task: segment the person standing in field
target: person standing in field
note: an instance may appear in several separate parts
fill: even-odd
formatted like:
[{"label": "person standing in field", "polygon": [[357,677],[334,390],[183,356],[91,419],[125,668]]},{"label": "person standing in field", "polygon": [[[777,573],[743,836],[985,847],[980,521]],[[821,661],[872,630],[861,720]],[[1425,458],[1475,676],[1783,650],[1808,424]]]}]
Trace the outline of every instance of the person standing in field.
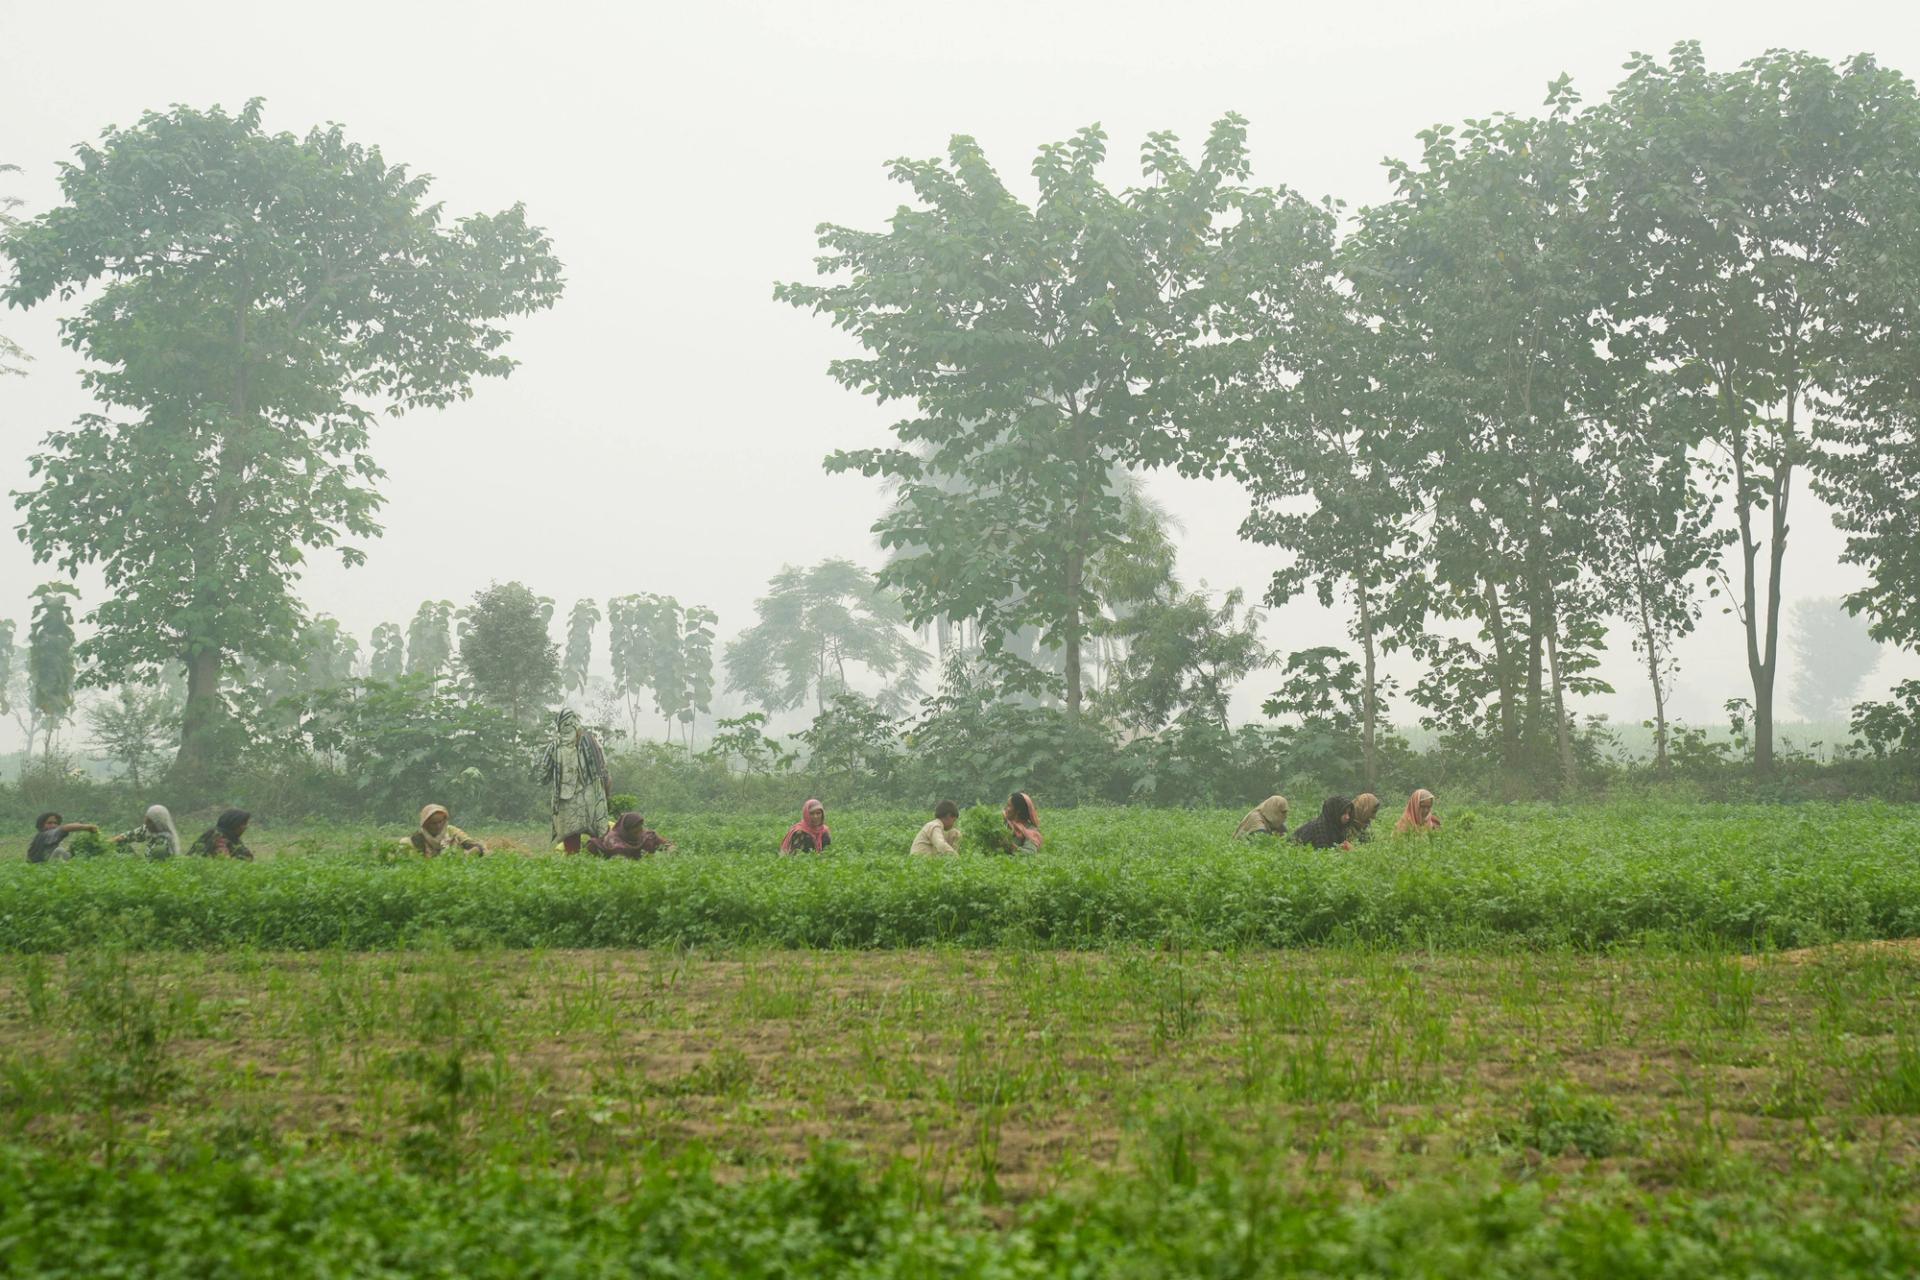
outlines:
[{"label": "person standing in field", "polygon": [[27,850],[27,861],[36,864],[69,855],[60,848],[67,836],[76,832],[99,832],[96,824],[64,822],[63,815],[56,812],[46,812],[36,818],[34,825],[35,831]]},{"label": "person standing in field", "polygon": [[800,821],[789,828],[779,847],[781,854],[822,852],[831,844],[830,830],[826,824],[824,806],[818,799],[811,798],[804,802]]},{"label": "person standing in field", "polygon": [[221,857],[252,861],[254,855],[242,839],[250,823],[250,812],[237,808],[231,808],[220,814],[213,827],[204,832],[186,851],[194,856]]},{"label": "person standing in field", "polygon": [[1308,845],[1318,849],[1349,848],[1348,831],[1354,815],[1354,803],[1342,795],[1334,795],[1326,799],[1318,816],[1305,823],[1295,831],[1292,838],[1295,842]]},{"label": "person standing in field", "polygon": [[143,853],[149,860],[165,860],[181,853],[181,842],[169,810],[165,806],[156,804],[146,810],[142,825],[113,837],[113,844],[129,846]]},{"label": "person standing in field", "polygon": [[1351,842],[1362,843],[1367,842],[1371,839],[1370,826],[1380,807],[1380,799],[1372,793],[1362,793],[1353,799],[1353,815],[1348,834]]},{"label": "person standing in field", "polygon": [[933,819],[921,828],[912,843],[909,853],[925,856],[940,856],[956,854],[959,850],[959,836],[954,830],[958,817],[958,806],[948,799],[937,803]]},{"label": "person standing in field", "polygon": [[1423,834],[1438,830],[1441,824],[1440,819],[1432,812],[1435,801],[1434,793],[1424,789],[1417,789],[1410,796],[1404,811],[1396,823],[1392,832],[1396,835]]},{"label": "person standing in field", "polygon": [[1269,797],[1242,819],[1234,834],[1236,840],[1257,835],[1284,837],[1287,833],[1287,821],[1290,805],[1284,796],[1275,795]]},{"label": "person standing in field", "polygon": [[428,857],[454,851],[485,855],[485,845],[450,823],[450,811],[443,805],[429,804],[421,808],[417,830],[409,837],[408,842],[412,849]]},{"label": "person standing in field", "polygon": [[1036,806],[1028,793],[1014,792],[1003,810],[1003,817],[1008,829],[1013,835],[1016,849],[1026,852],[1036,852],[1041,849],[1044,839],[1039,827]]},{"label": "person standing in field", "polygon": [[583,836],[597,836],[605,832],[611,798],[611,783],[602,746],[597,736],[584,728],[577,713],[568,707],[556,713],[550,741],[543,759],[541,780],[549,789],[552,836],[569,853],[579,853]]}]

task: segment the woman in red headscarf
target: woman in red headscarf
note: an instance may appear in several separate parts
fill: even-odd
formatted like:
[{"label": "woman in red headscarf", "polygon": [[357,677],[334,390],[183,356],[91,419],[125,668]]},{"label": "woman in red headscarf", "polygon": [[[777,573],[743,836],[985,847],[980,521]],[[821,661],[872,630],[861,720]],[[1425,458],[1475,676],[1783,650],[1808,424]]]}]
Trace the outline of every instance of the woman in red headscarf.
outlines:
[{"label": "woman in red headscarf", "polygon": [[825,820],[824,807],[820,800],[810,798],[804,803],[801,819],[788,830],[780,845],[780,853],[787,854],[824,851],[830,845],[830,832]]},{"label": "woman in red headscarf", "polygon": [[1014,835],[1017,848],[1026,851],[1037,851],[1042,847],[1043,837],[1038,825],[1037,810],[1029,794],[1016,792],[1012,794],[1003,811],[1003,816],[1008,828]]}]

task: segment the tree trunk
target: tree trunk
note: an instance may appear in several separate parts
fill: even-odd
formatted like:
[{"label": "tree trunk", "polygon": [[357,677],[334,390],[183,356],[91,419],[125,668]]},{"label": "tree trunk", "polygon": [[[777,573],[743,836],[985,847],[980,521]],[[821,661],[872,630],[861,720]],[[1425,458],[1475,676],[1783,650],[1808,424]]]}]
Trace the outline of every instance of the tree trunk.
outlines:
[{"label": "tree trunk", "polygon": [[1364,582],[1356,588],[1362,637],[1364,665],[1363,680],[1363,768],[1367,791],[1377,792],[1378,780],[1376,728],[1378,713],[1375,641],[1368,588]]},{"label": "tree trunk", "polygon": [[213,766],[220,721],[223,713],[219,691],[220,653],[217,648],[202,647],[190,654],[186,661],[187,687],[181,722],[181,738],[175,764],[176,770],[191,775],[204,772]]},{"label": "tree trunk", "polygon": [[1647,659],[1654,701],[1655,745],[1656,750],[1655,767],[1657,773],[1664,775],[1670,772],[1671,766],[1668,750],[1667,727],[1664,710],[1664,691],[1659,659],[1659,649],[1649,609],[1646,570],[1636,549],[1634,556],[1636,593],[1643,643]]},{"label": "tree trunk", "polygon": [[1556,746],[1563,783],[1570,786],[1576,781],[1576,765],[1572,746],[1557,645],[1558,617],[1556,604],[1549,595],[1547,614],[1546,646],[1550,672],[1552,707],[1555,719]]},{"label": "tree trunk", "polygon": [[1066,707],[1069,714],[1077,717],[1082,710],[1081,633],[1081,612],[1079,596],[1081,588],[1083,571],[1083,557],[1077,549],[1068,556],[1066,571],[1066,589],[1068,604],[1066,619],[1065,658]]},{"label": "tree trunk", "polygon": [[1518,770],[1519,762],[1519,746],[1515,712],[1515,694],[1508,652],[1508,638],[1498,590],[1490,578],[1484,581],[1484,595],[1488,612],[1488,626],[1495,650],[1496,674],[1500,698],[1498,711],[1501,741],[1502,766],[1510,775]]}]

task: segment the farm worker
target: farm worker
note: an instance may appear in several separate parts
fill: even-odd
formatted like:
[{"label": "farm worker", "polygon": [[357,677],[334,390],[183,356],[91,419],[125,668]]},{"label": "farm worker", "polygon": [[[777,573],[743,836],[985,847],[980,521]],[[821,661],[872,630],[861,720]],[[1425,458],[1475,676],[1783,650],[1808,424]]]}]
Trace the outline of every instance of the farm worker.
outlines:
[{"label": "farm worker", "polygon": [[922,827],[911,844],[910,853],[925,856],[951,855],[958,853],[959,837],[952,832],[958,820],[958,807],[953,801],[943,800],[937,804],[934,818]]},{"label": "farm worker", "polygon": [[1283,796],[1275,795],[1269,797],[1242,819],[1234,834],[1236,839],[1262,834],[1283,837],[1287,834],[1286,826],[1289,810],[1289,803]]},{"label": "farm worker", "polygon": [[1347,841],[1347,832],[1354,815],[1354,803],[1343,796],[1335,795],[1327,798],[1318,816],[1303,824],[1293,835],[1293,841],[1320,849],[1351,848]]},{"label": "farm worker", "polygon": [[162,860],[178,855],[181,851],[181,842],[169,810],[165,806],[156,804],[146,810],[142,825],[113,837],[113,844],[135,846],[151,860]]},{"label": "farm worker", "polygon": [[611,829],[602,835],[592,837],[587,840],[587,851],[599,856],[637,858],[665,849],[670,850],[674,845],[646,827],[643,816],[637,812],[625,812]]},{"label": "farm worker", "polygon": [[189,854],[211,857],[227,857],[242,860],[253,861],[253,854],[242,840],[250,821],[250,812],[236,808],[230,808],[219,815],[214,826],[202,834],[188,849]]},{"label": "farm worker", "polygon": [[1026,851],[1037,851],[1042,847],[1043,837],[1038,824],[1037,809],[1028,793],[1014,792],[1003,810],[1003,816],[1008,828],[1014,835],[1017,848]]},{"label": "farm worker", "polygon": [[782,854],[824,851],[830,844],[830,832],[825,820],[824,805],[817,799],[809,798],[803,805],[801,820],[790,827],[778,848]]},{"label": "farm worker", "polygon": [[1417,789],[1410,796],[1404,811],[1397,821],[1393,830],[1395,835],[1418,833],[1424,834],[1440,828],[1440,819],[1432,812],[1435,801],[1434,793],[1424,789]]},{"label": "farm worker", "polygon": [[611,784],[602,747],[597,736],[584,729],[575,710],[563,709],[556,714],[550,742],[545,751],[541,779],[550,789],[552,836],[569,853],[579,853],[582,835],[599,835],[606,829],[611,797]]},{"label": "farm worker", "polygon": [[1353,814],[1349,835],[1354,842],[1365,842],[1371,839],[1370,825],[1380,807],[1380,799],[1372,793],[1362,793],[1353,799]]},{"label": "farm worker", "polygon": [[59,847],[67,836],[75,832],[98,832],[97,825],[85,823],[67,823],[57,811],[40,814],[34,824],[35,832],[28,847],[27,858],[29,862],[38,863],[69,855]]},{"label": "farm worker", "polygon": [[450,812],[444,805],[429,804],[420,809],[418,827],[410,836],[408,842],[412,849],[430,858],[449,851],[460,851],[483,855],[486,851],[484,844],[450,823]]}]

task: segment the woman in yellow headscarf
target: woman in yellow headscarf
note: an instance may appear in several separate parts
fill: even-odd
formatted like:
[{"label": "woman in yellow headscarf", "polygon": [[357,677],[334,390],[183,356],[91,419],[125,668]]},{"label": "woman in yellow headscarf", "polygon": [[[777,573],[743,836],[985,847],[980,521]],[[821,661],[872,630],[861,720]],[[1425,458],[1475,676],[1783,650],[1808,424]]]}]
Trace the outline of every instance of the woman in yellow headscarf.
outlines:
[{"label": "woman in yellow headscarf", "polygon": [[1260,834],[1283,837],[1287,834],[1288,802],[1284,796],[1275,795],[1269,797],[1242,819],[1233,836],[1238,839]]},{"label": "woman in yellow headscarf", "polygon": [[409,843],[414,850],[428,857],[437,856],[445,852],[458,851],[484,855],[486,851],[484,845],[450,823],[450,812],[444,805],[428,804],[420,810],[418,828],[409,838]]}]

